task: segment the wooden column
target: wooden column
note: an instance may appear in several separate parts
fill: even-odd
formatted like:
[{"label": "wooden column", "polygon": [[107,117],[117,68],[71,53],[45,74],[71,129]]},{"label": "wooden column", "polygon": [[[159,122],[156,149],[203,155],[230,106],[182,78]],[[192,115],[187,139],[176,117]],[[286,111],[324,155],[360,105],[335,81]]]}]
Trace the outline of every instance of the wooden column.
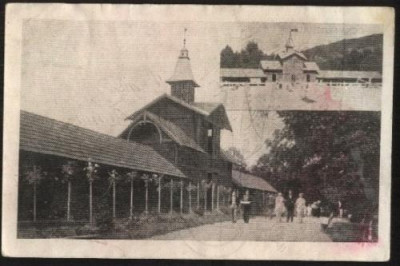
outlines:
[{"label": "wooden column", "polygon": [[148,214],[148,180],[145,180],[145,214]]},{"label": "wooden column", "polygon": [[180,212],[182,215],[183,211],[183,181],[181,178],[180,185]]},{"label": "wooden column", "polygon": [[130,183],[130,219],[134,218],[133,217],[133,178],[131,178]]},{"label": "wooden column", "polygon": [[113,217],[115,220],[116,216],[116,186],[115,179],[112,184],[113,186]]},{"label": "wooden column", "polygon": [[170,186],[170,212],[172,215],[173,209],[173,180],[171,177]]},{"label": "wooden column", "polygon": [[37,188],[36,190],[37,185],[35,181],[33,183],[33,190],[34,188],[33,197],[33,221],[36,222],[36,203],[37,199],[36,201],[37,195],[36,196],[37,190]]},{"label": "wooden column", "polygon": [[92,201],[92,183],[93,182],[89,181],[89,210],[90,214],[89,215],[89,220],[91,226],[93,223],[93,216]]},{"label": "wooden column", "polygon": [[204,200],[205,198],[204,207],[204,212],[208,211],[207,210],[207,207],[208,203],[207,205],[208,195],[208,189],[206,186],[204,190],[205,190]]},{"label": "wooden column", "polygon": [[211,211],[215,210],[214,209],[214,196],[215,198],[214,193],[214,183],[212,183],[211,190]]},{"label": "wooden column", "polygon": [[201,208],[200,207],[200,183],[198,180],[197,187],[197,196],[196,194],[197,198],[197,209]]},{"label": "wooden column", "polygon": [[162,176],[160,175],[158,179],[158,213],[161,213],[161,191],[162,187],[161,186],[161,182]]},{"label": "wooden column", "polygon": [[219,185],[217,185],[217,196],[216,194],[217,198],[217,202],[216,207],[218,211],[219,209],[219,198],[220,200],[219,193]]},{"label": "wooden column", "polygon": [[68,191],[67,206],[67,221],[69,222],[71,220],[70,217],[70,211],[71,195],[71,180],[68,180]]},{"label": "wooden column", "polygon": [[192,185],[190,181],[189,183],[189,188],[188,186],[189,190],[188,188],[189,198],[189,213],[193,212],[192,211],[192,205],[191,207],[192,203],[192,199],[191,195]]}]

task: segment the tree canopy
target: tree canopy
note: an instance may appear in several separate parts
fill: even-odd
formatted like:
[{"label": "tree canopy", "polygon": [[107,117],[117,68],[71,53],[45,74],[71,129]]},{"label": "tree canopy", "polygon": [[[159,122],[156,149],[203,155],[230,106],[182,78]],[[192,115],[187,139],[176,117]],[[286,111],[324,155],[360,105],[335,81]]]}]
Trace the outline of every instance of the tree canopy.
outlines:
[{"label": "tree canopy", "polygon": [[275,132],[272,140],[267,140],[266,144],[269,152],[261,157],[252,171],[268,180],[279,190],[285,192],[291,188],[295,193],[304,192],[308,201],[321,199],[331,205],[339,200],[346,203],[349,208],[363,209],[356,206],[368,204],[372,205],[377,204],[377,195],[379,175],[380,112],[340,112],[278,111],[285,124],[284,128]]},{"label": "tree canopy", "polygon": [[257,43],[253,41],[249,41],[246,47],[239,52],[234,52],[232,48],[228,45],[221,51],[220,58],[221,59],[220,64],[222,68],[258,68],[260,60],[270,58],[261,50],[260,50]]}]

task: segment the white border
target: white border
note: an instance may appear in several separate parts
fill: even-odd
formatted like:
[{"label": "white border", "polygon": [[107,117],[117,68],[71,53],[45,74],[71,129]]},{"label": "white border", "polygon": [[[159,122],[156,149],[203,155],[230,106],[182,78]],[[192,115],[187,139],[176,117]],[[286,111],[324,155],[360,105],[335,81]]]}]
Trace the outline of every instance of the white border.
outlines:
[{"label": "white border", "polygon": [[[187,259],[235,259],[258,260],[345,260],[378,261],[388,260],[390,255],[390,216],[391,170],[392,111],[393,83],[394,27],[394,12],[393,8],[375,7],[313,7],[273,6],[201,6],[187,5],[183,6],[149,5],[102,5],[34,4],[7,4],[6,9],[4,126],[3,181],[2,252],[3,256],[28,257],[84,257],[107,258],[164,258]],[[249,22],[353,23],[360,24],[382,24],[384,31],[384,48],[381,145],[379,218],[379,242],[370,244],[347,243],[295,242],[238,242],[188,241],[111,240],[74,240],[52,239],[36,240],[16,239],[18,166],[20,91],[21,48],[22,38],[22,20],[27,18],[44,19],[94,20],[184,21]]]}]

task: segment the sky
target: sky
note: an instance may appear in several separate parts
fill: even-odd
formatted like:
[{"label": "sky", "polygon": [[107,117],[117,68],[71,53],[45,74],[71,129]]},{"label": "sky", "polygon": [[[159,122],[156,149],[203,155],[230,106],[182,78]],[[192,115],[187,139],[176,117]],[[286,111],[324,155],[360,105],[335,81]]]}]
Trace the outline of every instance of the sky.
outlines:
[{"label": "sky", "polygon": [[[235,50],[240,50],[250,41],[255,41],[264,52],[271,53],[283,47],[291,28],[297,28],[298,32],[293,35],[296,48],[300,50],[322,44],[326,44],[346,38],[354,38],[383,32],[378,25],[317,24],[289,23],[173,22],[169,23],[126,21],[85,21],[28,19],[24,22],[23,29],[22,67],[21,72],[21,109],[111,135],[116,136],[130,123],[124,119],[162,93],[169,93],[169,86],[165,82],[173,73],[179,51],[183,45],[183,31],[187,27],[186,40],[194,76],[200,87],[196,89],[196,101],[224,102],[219,85],[219,53],[227,44]],[[235,111],[235,106],[225,106],[233,128],[233,132],[223,132],[221,144],[223,148],[234,146],[240,149],[249,165],[256,163],[259,156],[266,152],[264,142],[277,129],[281,128],[283,124],[278,115],[272,111],[266,115],[262,112],[242,111]]]}]

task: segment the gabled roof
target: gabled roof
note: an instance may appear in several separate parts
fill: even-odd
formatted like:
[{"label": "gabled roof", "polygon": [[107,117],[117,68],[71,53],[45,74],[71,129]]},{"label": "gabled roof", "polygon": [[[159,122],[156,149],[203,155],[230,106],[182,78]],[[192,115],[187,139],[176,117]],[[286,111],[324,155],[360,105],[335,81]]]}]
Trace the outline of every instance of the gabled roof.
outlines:
[{"label": "gabled roof", "polygon": [[242,171],[233,170],[232,173],[233,182],[237,185],[242,187],[264,191],[270,192],[277,193],[277,190],[271,186],[268,182],[261,178],[248,173],[240,172]]},{"label": "gabled roof", "polygon": [[256,78],[260,78],[265,77],[265,75],[261,69],[243,68],[221,68],[220,71],[220,77],[232,77],[234,78],[239,77]]},{"label": "gabled roof", "polygon": [[261,62],[260,60],[260,65],[263,70],[282,70],[282,66],[280,62],[276,60],[262,60]]},{"label": "gabled roof", "polygon": [[320,70],[319,67],[316,62],[304,62],[304,71],[317,72],[321,71]]},{"label": "gabled roof", "polygon": [[111,136],[103,134],[67,123],[48,118],[24,111],[21,111],[20,130],[20,149],[26,151],[63,157],[76,160],[87,161],[90,159],[94,162],[111,166],[156,173],[179,177],[186,177],[180,170],[149,146],[131,142]]},{"label": "gabled roof", "polygon": [[[126,118],[131,120],[139,113],[147,109],[156,104],[163,99],[167,99],[184,107],[188,109],[205,117],[207,121],[208,121],[212,123],[216,122],[209,116],[214,113],[214,111],[220,108],[216,108],[222,106],[223,110],[225,110],[222,104],[218,104],[218,106],[214,107],[212,112],[208,112],[207,110],[204,110],[195,105],[197,104],[196,103],[190,104],[184,101],[172,96],[167,94],[163,94],[152,101],[148,104],[143,107]],[[232,129],[230,125],[228,119],[227,123],[222,124],[224,125],[218,125],[220,126],[227,129],[232,131]],[[199,103],[199,105],[201,105],[205,106],[205,103]],[[214,104],[215,103],[210,103],[210,106]],[[225,115],[226,117],[226,112]]]},{"label": "gabled roof", "polygon": [[359,79],[364,78],[382,78],[382,74],[376,71],[331,71],[321,70],[318,75],[317,78],[334,78],[338,79],[343,78],[355,78]]},{"label": "gabled roof", "polygon": [[235,158],[229,153],[224,150],[221,149],[219,154],[220,154],[221,159],[223,159],[223,160],[237,165],[241,165],[242,163]]},{"label": "gabled roof", "polygon": [[206,152],[196,143],[196,141],[189,137],[181,128],[177,126],[173,123],[149,111],[145,110],[135,116],[130,126],[121,133],[119,137],[126,137],[131,128],[136,125],[139,121],[144,119],[149,120],[157,126],[167,135],[173,140],[180,145],[188,147],[204,153]]},{"label": "gabled roof", "polygon": [[281,60],[284,60],[292,56],[296,56],[295,55],[303,59],[303,60],[307,60],[306,56],[302,53],[295,50],[290,50],[292,51],[281,51],[278,55]]},{"label": "gabled roof", "polygon": [[191,81],[195,87],[199,87],[199,86],[194,79],[190,63],[190,59],[187,55],[187,51],[186,49],[181,51],[181,54],[183,54],[183,57],[182,55],[178,58],[173,75],[165,82],[170,83],[171,83],[183,81]]},{"label": "gabled roof", "polygon": [[203,102],[195,102],[191,105],[193,105],[198,108],[199,108],[204,111],[208,113],[209,116],[215,109],[221,105],[221,103]]}]

